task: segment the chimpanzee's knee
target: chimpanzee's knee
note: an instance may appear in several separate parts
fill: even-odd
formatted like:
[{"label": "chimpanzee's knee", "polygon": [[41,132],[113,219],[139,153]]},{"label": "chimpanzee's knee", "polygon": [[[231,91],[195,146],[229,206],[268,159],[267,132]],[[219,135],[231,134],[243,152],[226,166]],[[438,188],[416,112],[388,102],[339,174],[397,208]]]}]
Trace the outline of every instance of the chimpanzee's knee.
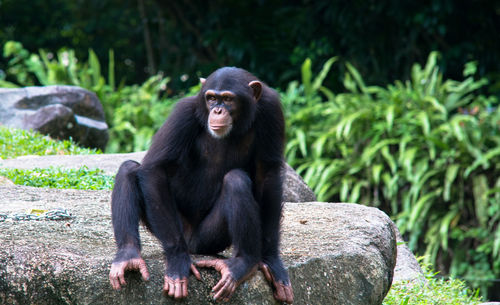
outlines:
[{"label": "chimpanzee's knee", "polygon": [[127,175],[136,170],[140,165],[138,162],[132,160],[128,160],[124,162],[123,162],[119,168],[117,175]]},{"label": "chimpanzee's knee", "polygon": [[252,188],[252,182],[247,173],[240,169],[233,169],[227,173],[224,177],[223,185],[224,191],[240,193],[242,192],[245,193],[251,192]]}]

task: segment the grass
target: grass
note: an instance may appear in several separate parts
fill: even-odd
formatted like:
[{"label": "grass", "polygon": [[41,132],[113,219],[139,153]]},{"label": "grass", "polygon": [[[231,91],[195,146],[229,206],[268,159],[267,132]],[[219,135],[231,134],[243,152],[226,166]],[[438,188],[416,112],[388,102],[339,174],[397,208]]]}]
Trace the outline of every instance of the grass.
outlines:
[{"label": "grass", "polygon": [[445,279],[437,277],[431,270],[424,266],[422,266],[427,281],[412,281],[414,282],[403,281],[393,284],[388,294],[384,300],[383,305],[470,305],[474,305],[479,304],[483,301],[479,295],[479,290],[473,292],[467,287],[463,281],[456,279]]},{"label": "grass", "polygon": [[64,169],[56,167],[45,168],[43,169],[38,168],[32,169],[0,169],[0,176],[4,176],[13,182],[18,185],[37,187],[44,187],[62,189],[96,190],[110,190],[113,188],[114,180],[114,176],[105,175],[103,170],[97,169],[89,169],[85,166],[78,169]]},{"label": "grass", "polygon": [[0,125],[0,158],[2,159],[13,158],[25,155],[57,155],[80,154],[89,154],[102,153],[98,150],[94,149],[82,148],[72,141],[68,140],[60,141],[55,140],[35,132],[19,129],[14,129],[3,126]]},{"label": "grass", "polygon": [[[42,169],[38,168],[28,170],[0,168],[0,175],[5,177],[19,185],[65,189],[96,190],[109,190],[113,188],[114,176],[105,175],[104,171],[97,169],[91,170],[86,167],[75,169],[65,169],[54,167]],[[102,153],[98,150],[79,147],[76,143],[70,140],[59,141],[35,132],[19,129],[14,129],[3,126],[0,126],[0,159],[13,158],[26,155],[52,155],[89,154]]]}]

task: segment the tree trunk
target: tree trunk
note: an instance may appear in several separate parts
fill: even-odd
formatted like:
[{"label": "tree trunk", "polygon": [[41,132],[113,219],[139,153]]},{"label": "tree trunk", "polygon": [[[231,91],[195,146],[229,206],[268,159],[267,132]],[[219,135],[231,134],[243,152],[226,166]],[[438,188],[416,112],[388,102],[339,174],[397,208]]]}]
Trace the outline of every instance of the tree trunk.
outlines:
[{"label": "tree trunk", "polygon": [[148,21],[145,10],[144,5],[144,0],[138,0],[138,7],[140,15],[142,20],[143,26],[143,31],[144,39],[146,50],[147,61],[148,63],[147,71],[149,75],[153,75],[156,74],[156,67],[154,59],[153,48],[152,44],[151,37],[148,25]]}]

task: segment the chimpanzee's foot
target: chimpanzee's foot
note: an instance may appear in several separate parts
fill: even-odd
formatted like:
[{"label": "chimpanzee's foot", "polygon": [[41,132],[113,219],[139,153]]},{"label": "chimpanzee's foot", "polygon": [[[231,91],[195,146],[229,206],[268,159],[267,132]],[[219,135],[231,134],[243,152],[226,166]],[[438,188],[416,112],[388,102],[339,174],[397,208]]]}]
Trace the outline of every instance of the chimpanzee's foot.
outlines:
[{"label": "chimpanzee's foot", "polygon": [[[238,286],[255,273],[258,265],[252,266],[245,266],[243,259],[237,258],[230,259],[217,259],[200,261],[195,263],[196,266],[201,267],[213,268],[221,274],[221,278],[217,284],[211,289],[214,294],[214,300],[219,301],[229,301],[229,300]],[[243,274],[236,278],[235,271],[239,273],[243,270]]]},{"label": "chimpanzee's foot", "polygon": [[135,271],[139,271],[141,274],[143,279],[147,281],[149,279],[149,275],[145,261],[140,257],[136,258],[132,258],[124,261],[116,262],[112,263],[109,275],[109,279],[113,289],[118,290],[124,285],[127,285],[124,277],[125,271],[130,270]]},{"label": "chimpanzee's foot", "polygon": [[276,280],[269,266],[264,263],[260,263],[259,267],[263,273],[267,281],[272,285],[274,292],[274,298],[279,301],[289,304],[293,303],[294,296],[290,281],[285,282],[281,280]]}]

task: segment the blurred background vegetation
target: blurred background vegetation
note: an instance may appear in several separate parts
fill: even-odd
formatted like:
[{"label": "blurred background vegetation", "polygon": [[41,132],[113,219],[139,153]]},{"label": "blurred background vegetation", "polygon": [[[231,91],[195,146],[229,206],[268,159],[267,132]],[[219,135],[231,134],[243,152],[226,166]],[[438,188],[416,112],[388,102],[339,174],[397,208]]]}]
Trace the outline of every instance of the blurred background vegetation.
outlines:
[{"label": "blurred background vegetation", "polygon": [[0,0],[0,39],[3,55],[0,59],[0,87],[61,84],[77,85],[96,92],[104,106],[111,135],[106,152],[129,152],[147,149],[151,137],[164,121],[176,100],[199,89],[198,78],[223,65],[234,65],[248,69],[280,92],[287,120],[286,160],[300,173],[322,201],[340,201],[357,202],[378,207],[392,216],[411,247],[444,276],[459,277],[491,299],[500,300],[500,111],[498,107],[500,92],[500,2],[483,0],[465,1],[442,0],[428,1],[290,1],[264,0],[249,2],[234,1],[66,0]]},{"label": "blurred background vegetation", "polygon": [[[29,52],[35,52],[42,48],[54,53],[61,48],[75,49],[76,58],[85,59],[91,47],[100,59],[107,60],[109,50],[114,49],[117,81],[125,79],[128,84],[141,83],[150,76],[162,71],[172,78],[170,85],[174,91],[197,84],[197,75],[206,75],[222,65],[237,65],[252,71],[272,85],[283,88],[290,81],[298,78],[300,65],[307,57],[312,59],[314,71],[318,71],[324,61],[336,54],[342,61],[348,60],[359,69],[369,83],[378,85],[409,77],[412,63],[425,61],[430,51],[439,50],[443,56],[440,65],[446,77],[461,78],[461,67],[468,61],[477,60],[479,76],[487,76],[498,82],[500,68],[499,1],[474,0],[392,1],[388,0],[346,1],[284,1],[272,0],[242,1],[217,0],[213,1],[109,0],[48,0],[44,1],[22,0],[1,0],[0,5],[0,42],[11,40],[20,41]],[[341,81],[344,70],[338,69],[330,75],[331,80]]]}]

